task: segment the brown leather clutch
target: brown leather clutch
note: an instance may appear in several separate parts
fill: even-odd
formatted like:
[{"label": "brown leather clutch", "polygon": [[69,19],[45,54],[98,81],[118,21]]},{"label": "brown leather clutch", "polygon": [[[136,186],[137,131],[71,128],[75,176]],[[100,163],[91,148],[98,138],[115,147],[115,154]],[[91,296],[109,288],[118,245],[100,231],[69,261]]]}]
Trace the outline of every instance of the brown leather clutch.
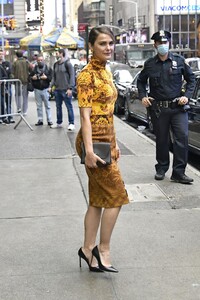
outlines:
[{"label": "brown leather clutch", "polygon": [[[97,163],[98,167],[104,167],[110,164],[111,164],[111,150],[110,143],[106,142],[94,142],[93,145],[93,149],[95,154],[97,155],[107,163],[105,164],[103,164],[98,161]],[[82,142],[81,145],[82,151],[81,160],[81,164],[85,164],[85,156],[86,156],[84,144]]]}]

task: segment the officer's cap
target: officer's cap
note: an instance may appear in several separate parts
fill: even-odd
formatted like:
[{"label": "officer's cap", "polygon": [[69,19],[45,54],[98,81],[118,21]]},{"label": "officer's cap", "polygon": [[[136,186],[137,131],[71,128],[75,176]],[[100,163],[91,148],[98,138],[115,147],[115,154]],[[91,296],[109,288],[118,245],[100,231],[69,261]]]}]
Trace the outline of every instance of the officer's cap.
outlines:
[{"label": "officer's cap", "polygon": [[151,39],[155,41],[160,41],[165,42],[169,41],[171,37],[171,33],[167,31],[163,30],[161,30],[157,32],[152,35]]}]

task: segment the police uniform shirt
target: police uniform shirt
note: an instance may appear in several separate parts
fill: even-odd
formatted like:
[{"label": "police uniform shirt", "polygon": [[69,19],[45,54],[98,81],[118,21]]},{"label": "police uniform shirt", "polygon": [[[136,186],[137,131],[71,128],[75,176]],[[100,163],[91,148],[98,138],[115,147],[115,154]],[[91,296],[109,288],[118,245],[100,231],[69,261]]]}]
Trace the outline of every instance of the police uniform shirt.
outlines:
[{"label": "police uniform shirt", "polygon": [[158,101],[170,100],[181,96],[182,85],[183,83],[183,77],[187,83],[186,88],[185,95],[187,98],[191,98],[194,87],[195,82],[195,78],[193,73],[189,66],[185,62],[185,58],[179,55],[169,52],[168,57],[165,61],[161,61],[158,55],[154,56],[155,57],[149,59],[145,62],[144,67],[139,76],[137,84],[140,99],[147,96],[147,90],[146,92],[147,82],[149,78],[149,85],[150,89],[149,96],[152,97]]}]

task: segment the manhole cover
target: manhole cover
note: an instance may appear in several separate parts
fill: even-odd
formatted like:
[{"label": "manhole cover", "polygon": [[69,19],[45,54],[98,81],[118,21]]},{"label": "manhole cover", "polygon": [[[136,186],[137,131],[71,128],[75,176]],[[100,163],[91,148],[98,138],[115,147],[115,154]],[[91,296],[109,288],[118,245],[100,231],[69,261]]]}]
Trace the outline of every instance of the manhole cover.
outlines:
[{"label": "manhole cover", "polygon": [[127,190],[130,202],[146,202],[159,201],[163,201],[168,199],[167,195],[155,184],[151,183],[147,184],[141,184],[125,185]]}]

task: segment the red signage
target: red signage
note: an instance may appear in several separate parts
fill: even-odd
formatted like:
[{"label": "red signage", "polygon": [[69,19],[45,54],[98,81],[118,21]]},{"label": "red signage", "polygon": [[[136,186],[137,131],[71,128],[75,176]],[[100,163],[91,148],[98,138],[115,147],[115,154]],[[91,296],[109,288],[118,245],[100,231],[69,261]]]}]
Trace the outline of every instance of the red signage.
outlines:
[{"label": "red signage", "polygon": [[86,32],[86,29],[88,25],[87,23],[79,23],[78,26],[78,31],[81,32]]}]

